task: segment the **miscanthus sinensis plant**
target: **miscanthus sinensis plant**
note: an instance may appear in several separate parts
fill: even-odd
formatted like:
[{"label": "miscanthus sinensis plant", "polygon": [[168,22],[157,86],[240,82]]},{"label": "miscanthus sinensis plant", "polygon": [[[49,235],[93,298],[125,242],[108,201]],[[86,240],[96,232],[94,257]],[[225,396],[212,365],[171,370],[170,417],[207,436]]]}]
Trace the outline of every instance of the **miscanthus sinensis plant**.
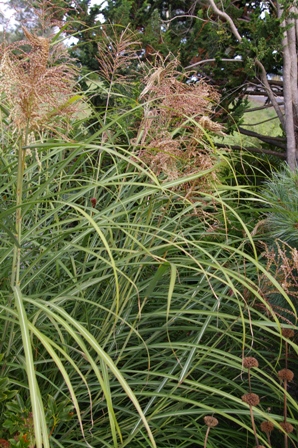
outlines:
[{"label": "miscanthus sinensis plant", "polygon": [[[17,153],[18,163],[16,186],[16,201],[13,258],[10,281],[22,336],[26,367],[31,401],[34,426],[34,438],[37,447],[49,446],[48,432],[45,419],[45,415],[35,371],[33,359],[32,347],[27,316],[22,293],[22,287],[20,277],[23,265],[22,260],[24,251],[22,235],[22,223],[24,216],[23,197],[24,171],[27,157],[30,151],[27,147],[30,141],[42,140],[45,136],[63,135],[63,130],[68,127],[69,119],[72,114],[77,111],[75,92],[76,74],[75,65],[69,61],[67,54],[62,46],[51,48],[51,42],[49,38],[38,36],[23,28],[26,40],[15,43],[7,46],[3,44],[1,50],[0,77],[0,91],[2,103],[9,112],[6,119],[15,143],[10,149]],[[37,159],[40,165],[40,159],[36,152]]]},{"label": "miscanthus sinensis plant", "polygon": [[[90,408],[91,396],[89,387],[82,371],[78,369],[65,348],[64,331],[84,356],[83,372],[86,361],[94,373],[107,405],[111,434],[115,446],[122,437],[112,404],[110,391],[108,370],[113,373],[132,402],[145,426],[153,447],[155,442],[145,417],[131,389],[111,359],[85,327],[61,308],[62,316],[53,309],[48,309],[48,301],[39,308],[41,292],[35,282],[37,274],[42,285],[42,297],[46,296],[45,289],[53,283],[43,273],[47,266],[52,266],[64,253],[68,232],[64,233],[56,220],[52,223],[53,216],[58,217],[52,203],[53,197],[59,197],[63,175],[61,165],[65,168],[67,159],[64,145],[72,149],[70,157],[73,163],[77,153],[81,150],[81,145],[71,144],[68,135],[72,120],[82,112],[80,97],[75,89],[77,73],[76,65],[68,57],[62,45],[53,46],[49,38],[38,36],[24,28],[26,40],[2,48],[0,69],[3,122],[11,138],[5,149],[9,163],[17,170],[3,168],[2,173],[9,181],[4,188],[4,206],[15,197],[15,206],[3,212],[1,219],[5,220],[1,227],[8,238],[1,253],[1,259],[5,263],[12,259],[9,278],[3,278],[1,295],[8,300],[1,307],[9,317],[4,324],[2,338],[2,349],[7,357],[11,358],[11,346],[18,351],[16,357],[25,370],[24,383],[29,392],[30,400],[24,401],[19,397],[9,410],[3,428],[21,444],[24,439],[32,448],[50,447],[53,433],[59,421],[67,421],[73,413],[69,412],[69,406],[75,410],[85,445],[89,445],[85,438],[81,411],[71,378],[72,374],[76,372],[88,391]],[[43,348],[57,369],[54,373],[57,382],[55,387],[56,393],[61,377],[67,386],[70,402],[61,404],[58,421],[55,397],[47,399],[40,387],[36,365],[36,344]],[[55,341],[55,332],[46,325],[36,323],[41,312],[44,316],[40,320],[49,319],[56,330],[61,323],[64,330],[58,332],[62,339],[58,345]],[[64,171],[67,181],[66,191],[77,181]],[[50,382],[53,372],[51,368],[48,373],[39,374]],[[36,159],[30,158],[31,150],[36,150]],[[65,366],[63,361],[73,368],[71,374]],[[10,161],[17,155],[17,163]],[[21,331],[14,331],[16,324]],[[86,342],[92,347],[86,350]],[[95,362],[92,350],[97,354]],[[80,157],[89,157],[83,152]],[[13,216],[16,223],[10,224]],[[2,272],[7,273],[7,265]],[[53,148],[48,156],[49,148]]]}]

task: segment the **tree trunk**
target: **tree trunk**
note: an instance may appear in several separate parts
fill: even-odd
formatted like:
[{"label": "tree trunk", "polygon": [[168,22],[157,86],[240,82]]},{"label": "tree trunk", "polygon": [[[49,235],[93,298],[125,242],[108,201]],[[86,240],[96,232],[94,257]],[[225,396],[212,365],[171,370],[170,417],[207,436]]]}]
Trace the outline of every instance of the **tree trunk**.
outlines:
[{"label": "tree trunk", "polygon": [[[297,62],[298,64],[297,51],[298,21],[296,17],[298,12],[298,8],[293,5],[297,2],[291,1],[287,2],[286,6],[277,1],[276,5],[279,19],[282,19],[281,26],[283,29],[283,38],[282,42],[283,48],[283,85],[284,107],[284,114],[282,111],[269,84],[266,71],[261,61],[257,57],[254,64],[260,69],[261,81],[272,104],[278,116],[286,135],[287,143],[286,147],[287,159],[287,163],[292,171],[298,166],[298,85]],[[217,6],[215,0],[209,0],[209,4],[215,13],[222,19],[227,22],[231,30],[240,44],[242,37],[231,17],[225,12]]]},{"label": "tree trunk", "polygon": [[[287,162],[291,170],[295,169],[297,165],[297,158],[298,154],[297,150],[298,136],[298,97],[297,74],[297,60],[296,37],[296,31],[295,20],[289,16],[282,21],[281,25],[284,29],[283,34],[283,88],[284,98],[285,120],[285,129],[287,141]],[[278,9],[279,17],[281,17],[283,12],[281,5],[278,5]],[[294,8],[290,8],[289,11],[290,14],[295,12]]]}]

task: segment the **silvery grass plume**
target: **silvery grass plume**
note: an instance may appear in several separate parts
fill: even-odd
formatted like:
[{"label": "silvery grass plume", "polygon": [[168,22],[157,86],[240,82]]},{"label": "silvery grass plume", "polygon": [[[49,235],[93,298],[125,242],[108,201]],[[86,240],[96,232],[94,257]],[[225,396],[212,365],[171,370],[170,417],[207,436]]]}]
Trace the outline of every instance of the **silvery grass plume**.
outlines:
[{"label": "silvery grass plume", "polygon": [[46,131],[50,135],[55,135],[63,136],[68,125],[69,119],[78,109],[78,95],[74,95],[77,71],[75,66],[68,56],[66,49],[61,43],[51,47],[50,38],[36,36],[23,27],[26,40],[8,45],[3,44],[1,49],[0,78],[0,92],[4,101],[10,110],[9,117],[13,131],[21,135],[28,135],[32,132],[39,133]]}]

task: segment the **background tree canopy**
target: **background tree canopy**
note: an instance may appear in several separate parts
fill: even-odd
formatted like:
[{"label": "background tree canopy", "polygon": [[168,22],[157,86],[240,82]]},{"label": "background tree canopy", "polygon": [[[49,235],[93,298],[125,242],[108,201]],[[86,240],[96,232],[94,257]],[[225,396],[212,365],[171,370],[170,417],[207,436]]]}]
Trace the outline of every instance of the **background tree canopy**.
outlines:
[{"label": "background tree canopy", "polygon": [[[289,165],[293,167],[296,163],[296,99],[298,95],[293,86],[295,82],[286,81],[287,77],[282,78],[284,68],[292,73],[297,59],[296,45],[291,45],[291,56],[285,64],[285,34],[295,32],[295,1],[231,1],[215,2],[210,0],[184,1],[139,1],[127,0],[123,1],[93,2],[89,0],[79,0],[74,3],[70,1],[54,0],[52,4],[52,13],[47,9],[47,18],[42,18],[45,22],[63,26],[67,21],[66,32],[76,35],[77,43],[72,45],[71,52],[85,68],[88,74],[99,72],[98,47],[105,36],[129,26],[141,43],[138,54],[141,60],[150,61],[157,55],[179,57],[182,70],[187,70],[192,80],[203,78],[218,89],[221,96],[217,109],[215,119],[224,124],[228,134],[238,133],[259,139],[255,149],[258,153],[262,149],[282,159],[287,158]],[[260,98],[259,107],[272,109],[280,121],[280,131],[272,135],[264,135],[256,128],[243,127],[243,114],[252,107],[247,100],[248,96]],[[32,7],[36,10],[43,3],[28,6],[28,2],[13,0],[10,4],[17,9],[18,18],[21,22],[34,25]],[[101,107],[102,99],[94,94],[93,103]],[[237,151],[239,146],[237,140],[229,143]],[[283,108],[284,86],[288,100]],[[81,83],[85,90],[88,85]],[[248,143],[249,151],[254,150]]]},{"label": "background tree canopy", "polygon": [[[100,44],[102,24],[128,26],[136,32],[138,38],[142,43],[141,60],[151,60],[156,52],[164,56],[171,54],[179,57],[182,69],[191,70],[198,79],[203,78],[219,89],[221,100],[217,110],[217,120],[225,124],[227,133],[233,133],[236,129],[239,133],[259,138],[261,148],[273,151],[282,158],[286,156],[291,166],[295,165],[296,156],[294,148],[289,149],[289,138],[296,142],[296,132],[285,128],[290,121],[294,126],[295,117],[288,117],[288,110],[280,107],[284,94],[282,76],[284,65],[284,34],[294,27],[294,2],[228,1],[218,3],[207,1],[127,1],[111,1],[90,7],[89,1],[77,1],[75,9],[69,10],[69,17],[78,21],[73,25],[77,33],[78,43],[73,49],[73,54],[90,70],[95,70],[99,67],[96,59],[97,47],[96,42]],[[248,110],[247,95],[257,95],[268,98],[266,106],[274,108],[280,120],[281,131],[277,138],[242,128],[244,110]],[[291,59],[297,59],[296,49],[292,49]],[[291,97],[295,97],[296,92],[292,92]],[[288,118],[282,119],[284,112]],[[280,98],[279,103],[273,99]]]}]

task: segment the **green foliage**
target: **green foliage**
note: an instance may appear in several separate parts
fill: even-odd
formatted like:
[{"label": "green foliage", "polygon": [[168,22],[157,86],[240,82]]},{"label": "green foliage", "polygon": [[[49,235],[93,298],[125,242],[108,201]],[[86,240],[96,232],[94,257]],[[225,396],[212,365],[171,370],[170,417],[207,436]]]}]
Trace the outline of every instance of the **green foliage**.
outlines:
[{"label": "green foliage", "polygon": [[[3,412],[4,406],[8,406],[7,405],[6,401],[11,399],[16,395],[17,391],[15,390],[11,390],[12,385],[8,377],[1,377],[0,380],[0,400],[1,412]],[[3,357],[1,354],[1,361]]]},{"label": "green foliage", "polygon": [[[0,255],[1,277],[0,312],[3,388],[16,388],[18,393],[4,392],[0,421],[0,437],[15,447],[42,446],[75,447],[158,447],[231,446],[239,447],[256,444],[250,408],[241,397],[252,390],[262,400],[253,410],[259,444],[268,445],[259,423],[265,420],[273,422],[272,447],[280,447],[279,424],[285,421],[285,396],[288,423],[297,425],[297,403],[293,390],[282,388],[278,375],[290,350],[292,368],[297,368],[298,344],[281,333],[282,327],[298,330],[295,321],[285,323],[269,304],[267,298],[273,291],[282,297],[295,317],[295,307],[291,296],[259,256],[262,239],[255,230],[254,222],[260,219],[268,201],[245,186],[221,181],[220,170],[225,163],[231,179],[234,165],[228,155],[217,153],[213,145],[211,111],[207,87],[200,99],[202,106],[189,116],[184,111],[187,86],[167,98],[160,90],[164,78],[181,89],[181,83],[167,75],[166,66],[159,66],[149,74],[142,103],[127,109],[132,99],[125,96],[125,86],[118,78],[106,79],[97,87],[104,89],[107,101],[115,98],[116,107],[86,117],[101,122],[97,131],[88,133],[83,120],[69,117],[72,127],[63,140],[46,129],[41,139],[38,131],[31,141],[15,142],[9,114],[2,110],[3,142],[0,161]],[[186,143],[192,140],[191,155],[202,163],[184,177],[181,171],[166,172],[146,163],[144,150],[151,148],[153,131],[163,129],[168,143],[183,142],[181,153],[189,150]],[[245,355],[258,357],[258,365],[248,373],[242,363]],[[204,417],[215,415],[219,424],[208,431]],[[174,98],[180,106],[179,111],[163,102]],[[157,152],[161,160],[170,152],[162,147]],[[290,444],[297,444],[296,433],[289,435]],[[148,119],[153,116],[159,126],[148,125]],[[180,124],[175,130],[173,118]]]},{"label": "green foliage", "polygon": [[[258,269],[283,294],[282,289],[245,247],[251,244],[245,224],[237,210],[229,206],[234,189],[199,194],[196,203],[190,203],[172,189],[190,180],[180,178],[161,185],[152,172],[145,170],[129,156],[132,149],[99,144],[94,142],[36,144],[42,165],[40,172],[36,158],[28,158],[25,173],[22,264],[21,277],[22,292],[34,345],[34,361],[45,408],[46,420],[53,445],[56,439],[62,446],[85,445],[85,440],[93,446],[151,446],[140,420],[123,387],[125,381],[134,392],[152,429],[157,446],[189,446],[203,443],[205,436],[203,417],[214,412],[220,423],[209,435],[209,443],[217,446],[225,440],[231,445],[241,446],[247,438],[253,441],[248,410],[240,398],[247,389],[247,379],[242,374],[242,351],[251,353],[252,343],[261,367],[253,374],[254,391],[263,397],[261,407],[255,410],[258,424],[265,418],[282,421],[282,395],[275,369],[281,358],[276,348],[280,343],[279,324],[254,307],[253,303],[263,303],[257,287]],[[2,289],[2,322],[14,321],[13,337],[8,326],[3,335],[7,376],[23,383],[26,376],[21,375],[23,362],[17,316],[6,304],[12,300],[8,282]],[[12,230],[14,180],[16,173],[14,154],[9,152],[4,156],[11,173],[2,188],[7,198],[2,198],[2,220],[7,228]],[[15,404],[7,407],[4,431],[19,431],[30,410],[28,406]],[[243,232],[237,235],[227,234],[225,228],[214,226],[217,210],[227,209],[234,222]],[[5,236],[2,241],[2,266],[9,272],[13,239]],[[70,390],[70,381],[73,386],[84,428],[84,437],[80,432],[74,412],[75,404],[66,399]],[[107,407],[110,396],[112,403],[116,442],[111,431]],[[26,387],[19,387],[23,402],[28,401]],[[295,413],[296,402],[289,395],[289,408]],[[256,198],[251,195],[246,207],[251,207]],[[121,373],[116,380],[113,364]],[[198,172],[193,177],[203,177],[206,173]],[[270,414],[265,410],[270,407],[275,410]],[[250,291],[248,304],[245,291]],[[107,354],[100,356],[99,347]],[[109,367],[104,366],[109,358]]]}]

